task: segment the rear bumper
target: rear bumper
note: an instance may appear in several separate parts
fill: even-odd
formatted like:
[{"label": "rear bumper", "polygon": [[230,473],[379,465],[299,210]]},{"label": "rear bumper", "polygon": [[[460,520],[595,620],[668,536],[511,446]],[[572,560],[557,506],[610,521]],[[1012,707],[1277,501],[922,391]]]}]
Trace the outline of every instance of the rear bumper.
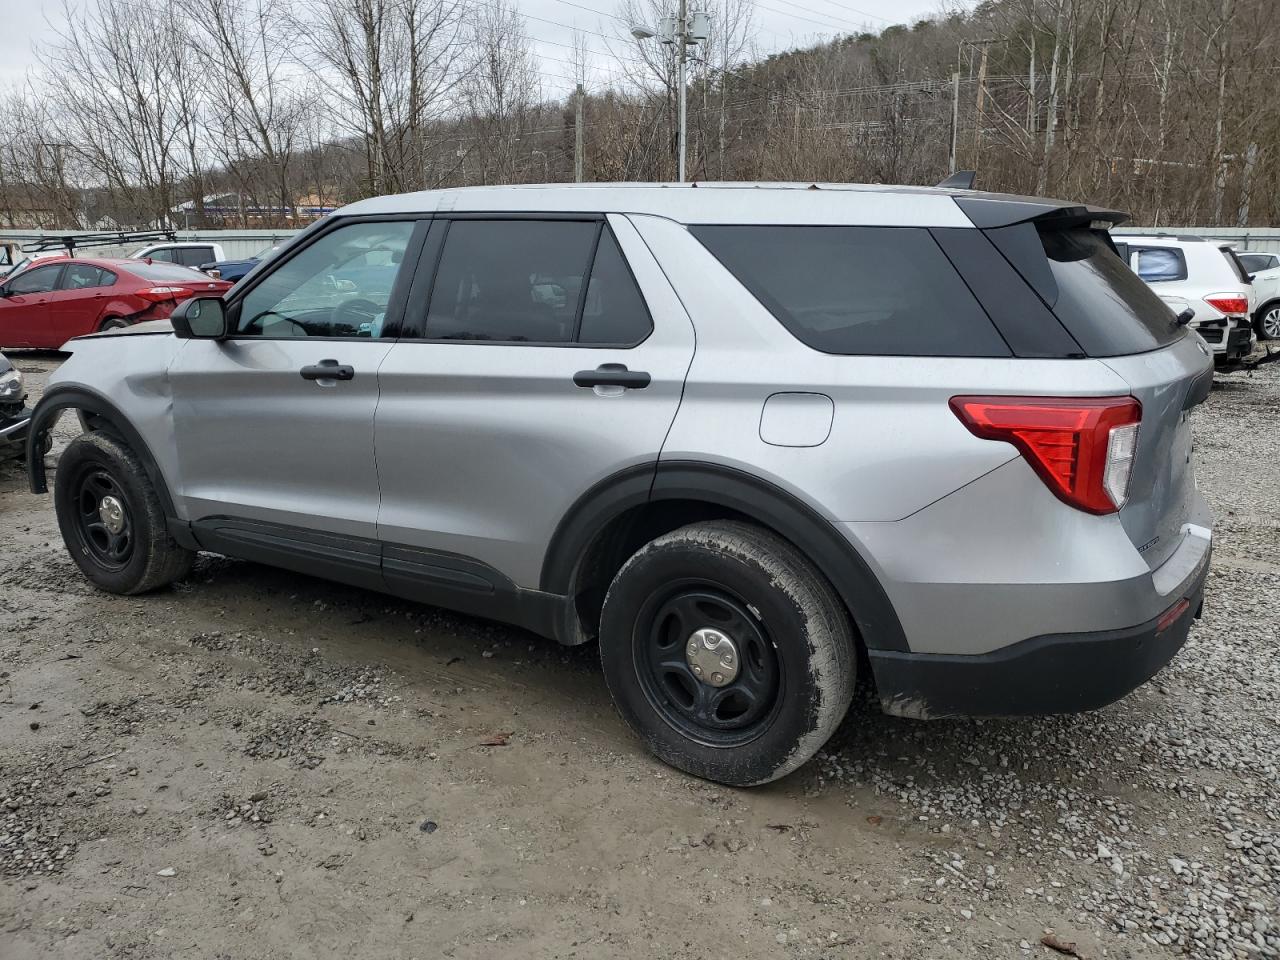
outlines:
[{"label": "rear bumper", "polygon": [[1226,362],[1238,360],[1246,356],[1251,352],[1253,344],[1253,333],[1252,324],[1246,320],[1241,320],[1238,326],[1227,332],[1225,338],[1225,345],[1215,348],[1215,360]]},{"label": "rear bumper", "polygon": [[1153,677],[1177,654],[1187,639],[1192,620],[1200,616],[1209,564],[1207,552],[1198,570],[1170,600],[1170,611],[1185,599],[1188,607],[1170,624],[1160,627],[1161,616],[1127,629],[1039,636],[984,654],[966,656],[869,651],[882,708],[889,714],[925,719],[953,716],[1012,716],[1080,712],[1099,708],[1118,700]]}]

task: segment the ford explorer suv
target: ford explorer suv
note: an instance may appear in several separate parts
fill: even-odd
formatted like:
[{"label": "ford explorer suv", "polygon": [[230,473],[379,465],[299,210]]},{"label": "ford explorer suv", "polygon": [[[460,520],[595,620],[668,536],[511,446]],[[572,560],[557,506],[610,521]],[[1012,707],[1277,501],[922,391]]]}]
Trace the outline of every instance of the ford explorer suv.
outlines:
[{"label": "ford explorer suv", "polygon": [[[1119,258],[1107,231],[1122,215],[1081,205],[953,190],[836,185],[668,184],[473,188],[362,200],[309,227],[224,297],[189,299],[173,313],[171,331],[79,338],[34,412],[29,445],[41,443],[61,411],[75,410],[85,431],[62,451],[53,479],[53,505],[70,554],[91,582],[116,594],[142,594],[185,576],[197,550],[244,558],[506,622],[570,645],[597,640],[605,681],[622,716],[654,754],[684,771],[733,785],[763,784],[800,767],[837,728],[862,678],[888,713],[914,718],[1040,714],[1101,708],[1149,679],[1179,651],[1199,610],[1211,551],[1210,517],[1193,479],[1191,419],[1212,381],[1211,352]],[[46,463],[30,458],[31,489],[46,491]]]}]

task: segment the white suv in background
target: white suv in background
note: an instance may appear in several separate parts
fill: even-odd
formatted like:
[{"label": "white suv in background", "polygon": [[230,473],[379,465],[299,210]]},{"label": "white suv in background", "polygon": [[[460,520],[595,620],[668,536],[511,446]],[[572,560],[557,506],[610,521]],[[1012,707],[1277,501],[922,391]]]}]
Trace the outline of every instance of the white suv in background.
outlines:
[{"label": "white suv in background", "polygon": [[1175,314],[1181,314],[1189,308],[1194,312],[1188,324],[1199,333],[1213,350],[1215,362],[1222,363],[1233,362],[1249,354],[1254,342],[1252,319],[1255,307],[1255,294],[1249,273],[1228,243],[1187,236],[1146,236],[1126,235],[1114,237],[1117,250],[1139,276],[1168,304]]},{"label": "white suv in background", "polygon": [[198,269],[204,264],[227,259],[224,250],[220,244],[206,241],[179,241],[150,244],[130,254],[130,259],[149,259],[153,261],[170,262]]},{"label": "white suv in background", "polygon": [[1259,338],[1265,340],[1280,339],[1280,254],[1264,252],[1238,251],[1239,259],[1252,276],[1256,302],[1254,314],[1255,329]]}]

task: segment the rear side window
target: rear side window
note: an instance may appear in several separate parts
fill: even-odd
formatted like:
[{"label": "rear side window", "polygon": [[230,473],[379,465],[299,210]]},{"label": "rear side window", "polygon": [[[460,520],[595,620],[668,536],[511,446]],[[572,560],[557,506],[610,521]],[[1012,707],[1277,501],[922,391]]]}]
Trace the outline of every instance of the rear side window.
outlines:
[{"label": "rear side window", "polygon": [[1181,250],[1174,248],[1137,248],[1137,260],[1136,271],[1141,279],[1147,282],[1177,281],[1187,279],[1187,268],[1184,254]]},{"label": "rear side window", "polygon": [[198,267],[215,259],[211,247],[196,246],[198,247],[185,247],[176,249],[178,263],[193,267]]},{"label": "rear side window", "polygon": [[[1182,333],[1167,305],[1114,253],[1104,234],[1083,226],[1065,228],[1046,225],[1039,229],[1027,224],[1005,230],[1017,231],[1025,227],[1036,232],[1049,268],[1048,274],[1027,278],[1089,356],[1100,357],[1142,353],[1174,342]],[[1020,242],[1022,236],[1010,232],[1002,240]],[[1005,234],[1002,229],[990,233]]]},{"label": "rear side window", "polygon": [[961,356],[1008,357],[1011,352],[984,311],[928,231],[921,228],[732,225],[691,227],[692,234],[799,340],[818,351],[843,355]]}]

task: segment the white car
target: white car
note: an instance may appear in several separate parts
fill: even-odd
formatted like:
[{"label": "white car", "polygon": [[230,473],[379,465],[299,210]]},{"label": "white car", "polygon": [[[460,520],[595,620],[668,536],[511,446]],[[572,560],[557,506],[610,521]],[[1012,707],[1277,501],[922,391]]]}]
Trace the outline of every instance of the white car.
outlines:
[{"label": "white car", "polygon": [[1117,250],[1135,272],[1179,315],[1191,309],[1189,326],[1200,334],[1213,351],[1215,362],[1227,363],[1239,360],[1251,352],[1254,341],[1252,317],[1256,306],[1254,288],[1248,271],[1228,243],[1187,236],[1151,236],[1123,235],[1113,237]]},{"label": "white car", "polygon": [[130,259],[149,259],[153,261],[171,262],[198,269],[205,264],[227,259],[224,251],[220,244],[206,241],[188,241],[184,242],[167,242],[150,244],[130,254]]},{"label": "white car", "polygon": [[1280,339],[1280,254],[1248,251],[1239,251],[1237,256],[1253,277],[1256,304],[1254,314],[1255,328],[1259,339],[1270,340]]}]

